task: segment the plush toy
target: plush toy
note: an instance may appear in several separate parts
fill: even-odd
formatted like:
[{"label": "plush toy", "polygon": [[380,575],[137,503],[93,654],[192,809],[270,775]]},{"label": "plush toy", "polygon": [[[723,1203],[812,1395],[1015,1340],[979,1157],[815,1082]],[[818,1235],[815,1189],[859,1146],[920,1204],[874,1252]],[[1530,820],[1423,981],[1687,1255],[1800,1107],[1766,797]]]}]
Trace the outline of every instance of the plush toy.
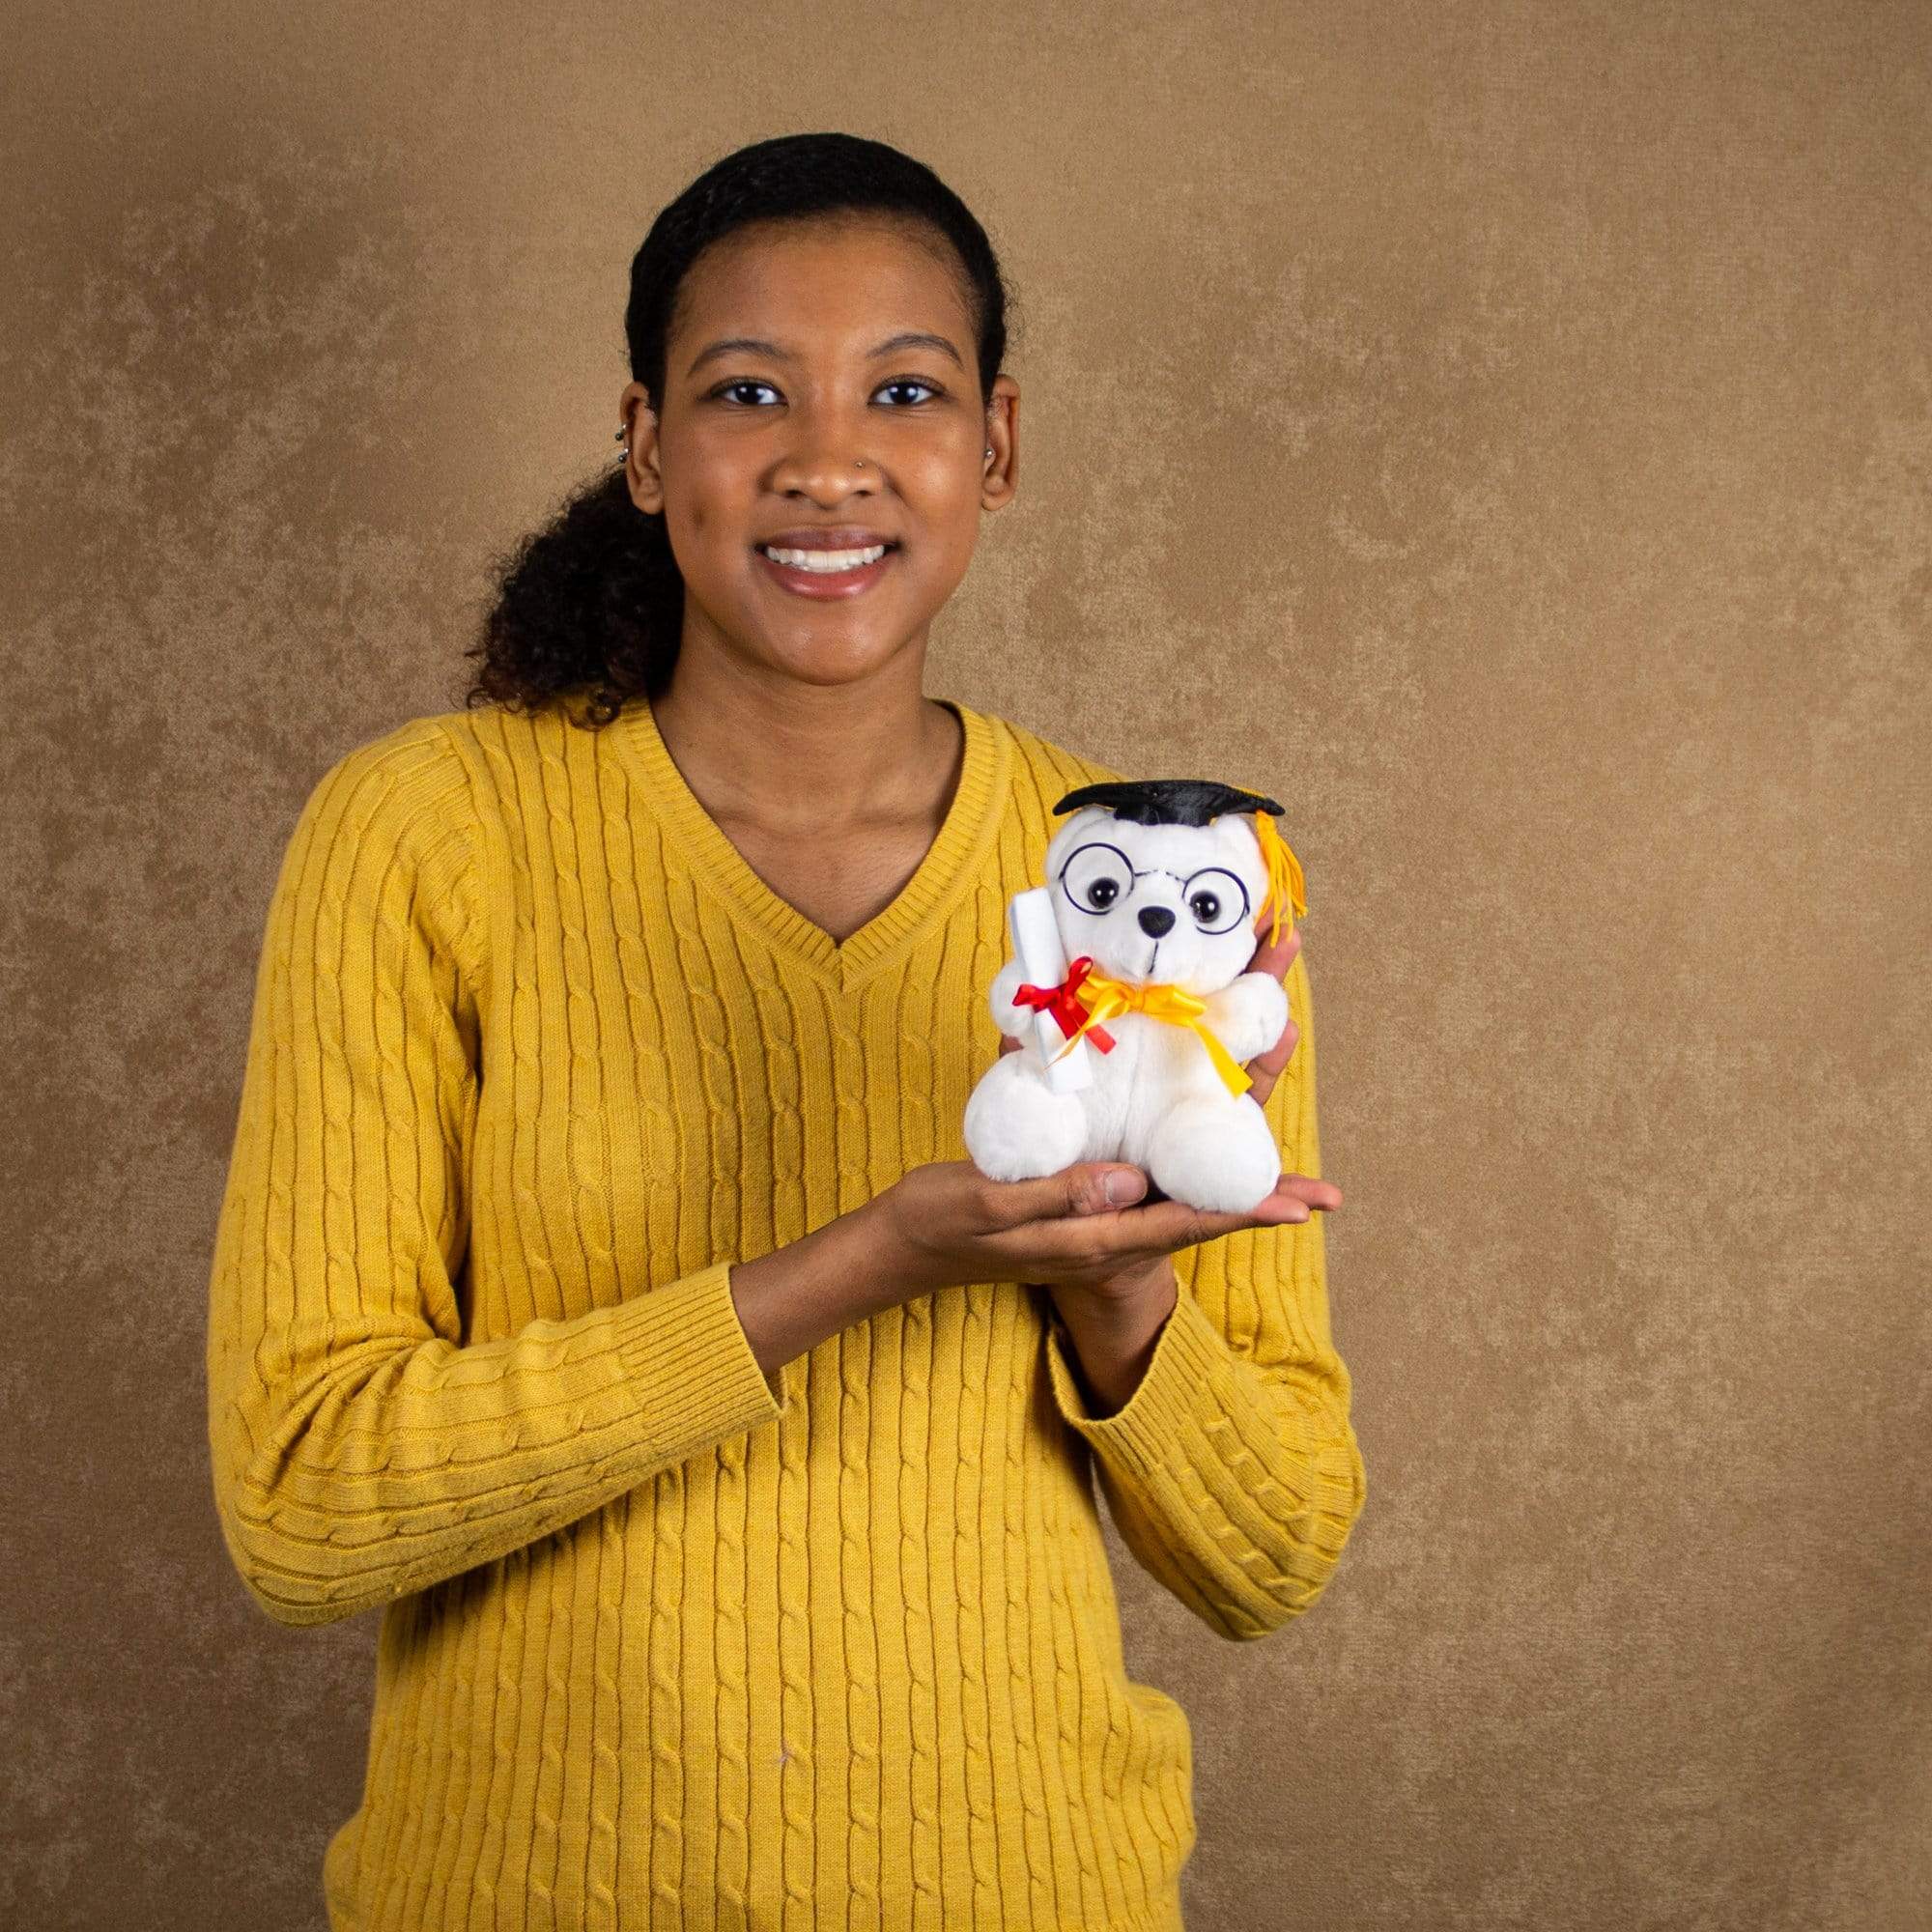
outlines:
[{"label": "plush toy", "polygon": [[1284,810],[1276,801],[1212,781],[1180,779],[1091,784],[1065,794],[1054,810],[1075,814],[1052,836],[1044,862],[1049,885],[1017,894],[1009,907],[1014,953],[990,986],[991,1014],[1002,1033],[1024,1040],[1023,1051],[1002,1055],[975,1086],[964,1114],[963,1139],[974,1165],[995,1181],[1038,1178],[1084,1160],[1125,1160],[1143,1168],[1164,1196],[1206,1210],[1249,1212],[1273,1190],[1282,1173],[1279,1150],[1241,1065],[1279,1040],[1290,1015],[1285,988],[1272,973],[1245,971],[1259,945],[1257,906],[1273,908],[1272,940],[1286,913],[1305,914],[1300,866],[1270,821]]}]

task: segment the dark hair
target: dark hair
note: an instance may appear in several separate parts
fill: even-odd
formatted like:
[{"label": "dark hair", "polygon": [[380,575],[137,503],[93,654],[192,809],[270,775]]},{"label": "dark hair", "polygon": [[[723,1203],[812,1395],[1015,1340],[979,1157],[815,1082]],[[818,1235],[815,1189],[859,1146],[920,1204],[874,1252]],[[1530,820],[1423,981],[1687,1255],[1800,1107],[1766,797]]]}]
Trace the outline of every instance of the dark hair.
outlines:
[{"label": "dark hair", "polygon": [[[490,701],[514,709],[538,709],[566,693],[587,693],[582,723],[606,724],[639,693],[654,698],[668,686],[681,639],[684,589],[662,515],[642,514],[630,497],[624,468],[613,461],[571,496],[546,526],[493,561],[497,595],[468,656],[483,660],[463,698],[466,708]],[[632,260],[625,327],[631,373],[662,415],[668,341],[685,277],[707,246],[751,224],[879,215],[922,226],[959,273],[976,331],[981,396],[989,394],[1007,353],[1009,297],[996,254],[980,222],[928,167],[886,143],[838,132],[784,135],[742,147],[712,165],[660,212]]]}]

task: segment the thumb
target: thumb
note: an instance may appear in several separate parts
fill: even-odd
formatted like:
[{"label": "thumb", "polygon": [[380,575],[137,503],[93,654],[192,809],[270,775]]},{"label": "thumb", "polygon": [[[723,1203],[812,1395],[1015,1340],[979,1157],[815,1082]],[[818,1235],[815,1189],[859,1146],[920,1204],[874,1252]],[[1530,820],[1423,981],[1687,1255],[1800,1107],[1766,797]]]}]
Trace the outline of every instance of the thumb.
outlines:
[{"label": "thumb", "polygon": [[1065,1185],[1065,1211],[1071,1214],[1106,1212],[1141,1200],[1147,1190],[1147,1177],[1138,1167],[1102,1162],[1076,1163],[1055,1179]]},{"label": "thumb", "polygon": [[[1147,1177],[1135,1166],[1100,1161],[1075,1163],[1063,1170],[1034,1179],[990,1183],[991,1198],[1001,1225],[1015,1226],[1032,1221],[1112,1211],[1142,1198],[1147,1190]],[[1111,1179],[1118,1198],[1109,1198],[1108,1184]]]}]

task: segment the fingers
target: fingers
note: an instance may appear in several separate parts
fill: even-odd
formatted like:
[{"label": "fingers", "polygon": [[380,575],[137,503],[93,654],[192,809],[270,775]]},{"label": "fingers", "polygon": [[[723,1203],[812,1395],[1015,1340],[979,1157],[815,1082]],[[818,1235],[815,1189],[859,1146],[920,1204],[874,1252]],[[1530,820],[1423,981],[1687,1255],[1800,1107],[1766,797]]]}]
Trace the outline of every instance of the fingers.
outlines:
[{"label": "fingers", "polygon": [[993,1238],[996,1245],[1003,1240],[1014,1247],[1016,1257],[1036,1261],[1044,1253],[1058,1260],[1102,1272],[1189,1247],[1210,1236],[1203,1231],[1204,1223],[1225,1218],[1233,1226],[1245,1225],[1244,1216],[1208,1217],[1183,1204],[1165,1200],[1158,1204],[1055,1217],[1029,1224],[1005,1228]]},{"label": "fingers", "polygon": [[1338,1185],[1326,1180],[1295,1174],[1284,1174],[1278,1181],[1274,1195],[1270,1199],[1286,1196],[1300,1201],[1312,1209],[1329,1211],[1342,1207],[1344,1196]]},{"label": "fingers", "polygon": [[1101,1268],[1120,1266],[1195,1246],[1247,1229],[1307,1222],[1312,1213],[1341,1205],[1341,1191],[1331,1183],[1293,1175],[1282,1177],[1273,1191],[1247,1213],[1203,1210],[1174,1200],[1046,1219],[1024,1227],[1009,1226],[1001,1231],[1030,1257],[1052,1251],[1061,1259]]},{"label": "fingers", "polygon": [[1116,1172],[1137,1179],[1144,1194],[1147,1180],[1145,1171],[1119,1161],[1080,1161],[1048,1175],[1030,1179],[996,1181],[976,1174],[979,1210],[988,1230],[995,1232],[1069,1218],[1079,1221],[1118,1216],[1119,1208],[1110,1208],[1106,1185]]},{"label": "fingers", "polygon": [[1292,1059],[1299,1037],[1299,1027],[1292,1017],[1285,1024],[1284,1031],[1275,1043],[1247,1063],[1245,1068],[1256,1083],[1254,1096],[1259,1104],[1264,1102],[1275,1080]]},{"label": "fingers", "polygon": [[[1244,1065],[1252,1084],[1248,1092],[1258,1105],[1265,1105],[1277,1078],[1293,1057],[1300,1031],[1292,1016],[1286,1023],[1283,1034],[1274,1044]],[[1278,941],[1271,945],[1264,938],[1247,970],[1270,972],[1285,982],[1288,970],[1302,949],[1300,929],[1286,925]],[[1264,927],[1264,922],[1258,922],[1258,929]]]},{"label": "fingers", "polygon": [[1291,1018],[1287,1023],[1283,1034],[1274,1045],[1245,1064],[1244,1070],[1248,1073],[1251,1084],[1246,1091],[1258,1105],[1264,1106],[1280,1074],[1292,1058],[1298,1039],[1298,1027]]},{"label": "fingers", "polygon": [[1138,1206],[1086,1217],[1082,1228],[1131,1244],[1139,1240],[1155,1239],[1168,1248],[1195,1245],[1243,1229],[1307,1221],[1314,1211],[1328,1211],[1343,1205],[1342,1190],[1332,1182],[1295,1174],[1283,1174],[1268,1196],[1247,1212],[1228,1212],[1200,1209],[1168,1199],[1154,1206]]},{"label": "fingers", "polygon": [[1292,923],[1285,921],[1278,938],[1270,944],[1266,935],[1273,919],[1271,911],[1265,918],[1256,920],[1256,925],[1261,937],[1256,951],[1245,970],[1252,972],[1267,972],[1283,980],[1301,948],[1301,932]]}]

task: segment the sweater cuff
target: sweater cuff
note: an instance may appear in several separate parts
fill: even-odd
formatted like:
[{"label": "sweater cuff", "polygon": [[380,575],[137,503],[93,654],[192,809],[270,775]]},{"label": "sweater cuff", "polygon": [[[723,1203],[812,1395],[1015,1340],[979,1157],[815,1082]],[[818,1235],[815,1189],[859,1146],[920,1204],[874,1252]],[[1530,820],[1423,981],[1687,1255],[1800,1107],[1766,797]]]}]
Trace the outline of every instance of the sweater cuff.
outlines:
[{"label": "sweater cuff", "polygon": [[1179,1468],[1206,1470],[1226,1463],[1229,1423],[1243,1416],[1247,1407],[1236,1378],[1234,1350],[1183,1281],[1179,1283],[1173,1311],[1163,1325],[1143,1377],[1125,1405],[1109,1416],[1095,1418],[1091,1414],[1067,1355],[1074,1346],[1056,1319],[1047,1325],[1049,1377],[1061,1416],[1142,1494],[1160,1500],[1179,1519],[1190,1513],[1187,1486],[1177,1478]]},{"label": "sweater cuff", "polygon": [[739,1319],[729,1278],[732,1262],[719,1262],[627,1300],[614,1310],[617,1348],[639,1411],[653,1419],[653,1434],[671,1443],[688,1443],[694,1451],[780,1417],[786,1407],[781,1370],[777,1390],[764,1373]]}]

